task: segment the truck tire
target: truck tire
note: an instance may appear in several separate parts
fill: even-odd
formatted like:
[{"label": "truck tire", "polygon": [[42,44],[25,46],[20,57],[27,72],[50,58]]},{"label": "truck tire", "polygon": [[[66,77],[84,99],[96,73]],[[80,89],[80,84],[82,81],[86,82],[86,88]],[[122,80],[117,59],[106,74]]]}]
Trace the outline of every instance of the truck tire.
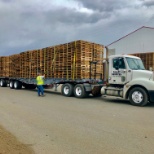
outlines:
[{"label": "truck tire", "polygon": [[146,92],[143,88],[137,87],[136,87],[132,89],[131,90],[129,94],[129,100],[132,105],[139,106],[145,106],[148,102],[148,96]]},{"label": "truck tire", "polygon": [[18,81],[14,81],[14,89],[21,89],[22,87],[22,83]]},{"label": "truck tire", "polygon": [[61,92],[63,96],[65,96],[69,97],[73,96],[73,93],[74,85],[67,83],[65,84],[63,84],[61,88]]},{"label": "truck tire", "polygon": [[9,84],[9,87],[12,89],[14,89],[14,81],[11,80]]},{"label": "truck tire", "polygon": [[81,84],[77,84],[74,88],[74,93],[75,97],[80,98],[84,98],[88,96],[88,94],[85,90],[83,85]]},{"label": "truck tire", "polygon": [[0,86],[2,87],[6,87],[7,86],[7,82],[3,79],[1,79],[0,82]]}]

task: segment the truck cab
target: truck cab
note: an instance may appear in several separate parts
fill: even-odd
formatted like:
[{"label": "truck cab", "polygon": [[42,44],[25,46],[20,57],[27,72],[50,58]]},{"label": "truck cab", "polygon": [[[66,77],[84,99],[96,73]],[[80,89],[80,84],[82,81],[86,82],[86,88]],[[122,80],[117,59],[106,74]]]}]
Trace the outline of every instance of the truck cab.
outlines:
[{"label": "truck cab", "polygon": [[147,104],[149,102],[154,102],[154,76],[152,71],[145,70],[145,68],[142,61],[139,57],[128,55],[113,55],[109,57],[105,63],[106,65],[105,64],[106,71],[104,72],[106,75],[107,84],[101,89],[101,93],[104,95],[108,95],[112,96],[121,97],[129,100],[131,104],[139,106],[143,106]]}]

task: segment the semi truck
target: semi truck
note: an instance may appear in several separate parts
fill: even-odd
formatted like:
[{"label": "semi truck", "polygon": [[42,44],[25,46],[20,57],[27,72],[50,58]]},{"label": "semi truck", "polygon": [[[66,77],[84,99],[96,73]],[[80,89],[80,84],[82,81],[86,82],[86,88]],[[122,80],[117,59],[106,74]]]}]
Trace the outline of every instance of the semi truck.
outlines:
[{"label": "semi truck", "polygon": [[[67,78],[44,78],[44,88],[51,88],[56,91],[57,87],[61,84],[61,95],[69,97],[74,96],[78,98],[84,98],[90,95],[96,97],[104,95],[109,96],[120,97],[128,100],[132,105],[139,106],[145,106],[147,103],[154,102],[154,73],[151,71],[145,70],[142,60],[138,57],[124,54],[122,55],[114,55],[108,56],[100,63],[104,66],[103,67],[102,73],[97,73],[97,67],[98,61],[89,61],[89,78],[85,79],[79,78],[81,79]],[[33,89],[37,88],[36,82],[35,78],[11,77],[4,76],[0,78],[0,86],[3,87],[9,86],[12,89],[19,89],[23,88],[29,89]],[[92,76],[92,68],[96,68],[95,69]],[[106,51],[107,55],[108,55],[108,49],[106,46]],[[100,75],[99,80],[95,75]]]},{"label": "semi truck", "polygon": [[147,103],[154,102],[154,74],[152,71],[146,70],[141,59],[139,57],[128,55],[112,55],[104,62],[105,64],[105,75],[107,75],[103,78],[106,79],[106,84],[103,85],[101,89],[101,94],[104,95],[119,97],[129,100],[129,101],[132,105],[139,106],[145,106]]}]

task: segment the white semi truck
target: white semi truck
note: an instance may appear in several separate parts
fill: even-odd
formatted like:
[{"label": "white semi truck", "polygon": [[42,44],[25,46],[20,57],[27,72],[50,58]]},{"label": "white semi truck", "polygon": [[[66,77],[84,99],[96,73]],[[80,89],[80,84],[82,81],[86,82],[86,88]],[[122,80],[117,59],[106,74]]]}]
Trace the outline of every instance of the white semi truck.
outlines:
[{"label": "white semi truck", "polygon": [[154,73],[151,71],[145,70],[144,66],[141,59],[135,56],[127,55],[112,55],[103,63],[105,63],[104,68],[104,78],[106,78],[106,83],[101,89],[101,94],[119,97],[126,99],[128,99],[132,105],[140,106],[144,106],[149,102],[154,102]]}]

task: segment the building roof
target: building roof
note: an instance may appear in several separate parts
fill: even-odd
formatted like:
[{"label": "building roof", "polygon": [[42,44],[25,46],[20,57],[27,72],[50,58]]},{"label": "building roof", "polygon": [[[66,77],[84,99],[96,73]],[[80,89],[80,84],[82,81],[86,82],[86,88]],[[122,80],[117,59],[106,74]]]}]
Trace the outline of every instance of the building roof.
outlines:
[{"label": "building roof", "polygon": [[153,29],[154,31],[154,28],[153,27],[149,27],[143,26],[134,31],[124,36],[117,40],[113,42],[106,46],[109,46],[121,40],[134,33],[144,28],[151,29]]}]

